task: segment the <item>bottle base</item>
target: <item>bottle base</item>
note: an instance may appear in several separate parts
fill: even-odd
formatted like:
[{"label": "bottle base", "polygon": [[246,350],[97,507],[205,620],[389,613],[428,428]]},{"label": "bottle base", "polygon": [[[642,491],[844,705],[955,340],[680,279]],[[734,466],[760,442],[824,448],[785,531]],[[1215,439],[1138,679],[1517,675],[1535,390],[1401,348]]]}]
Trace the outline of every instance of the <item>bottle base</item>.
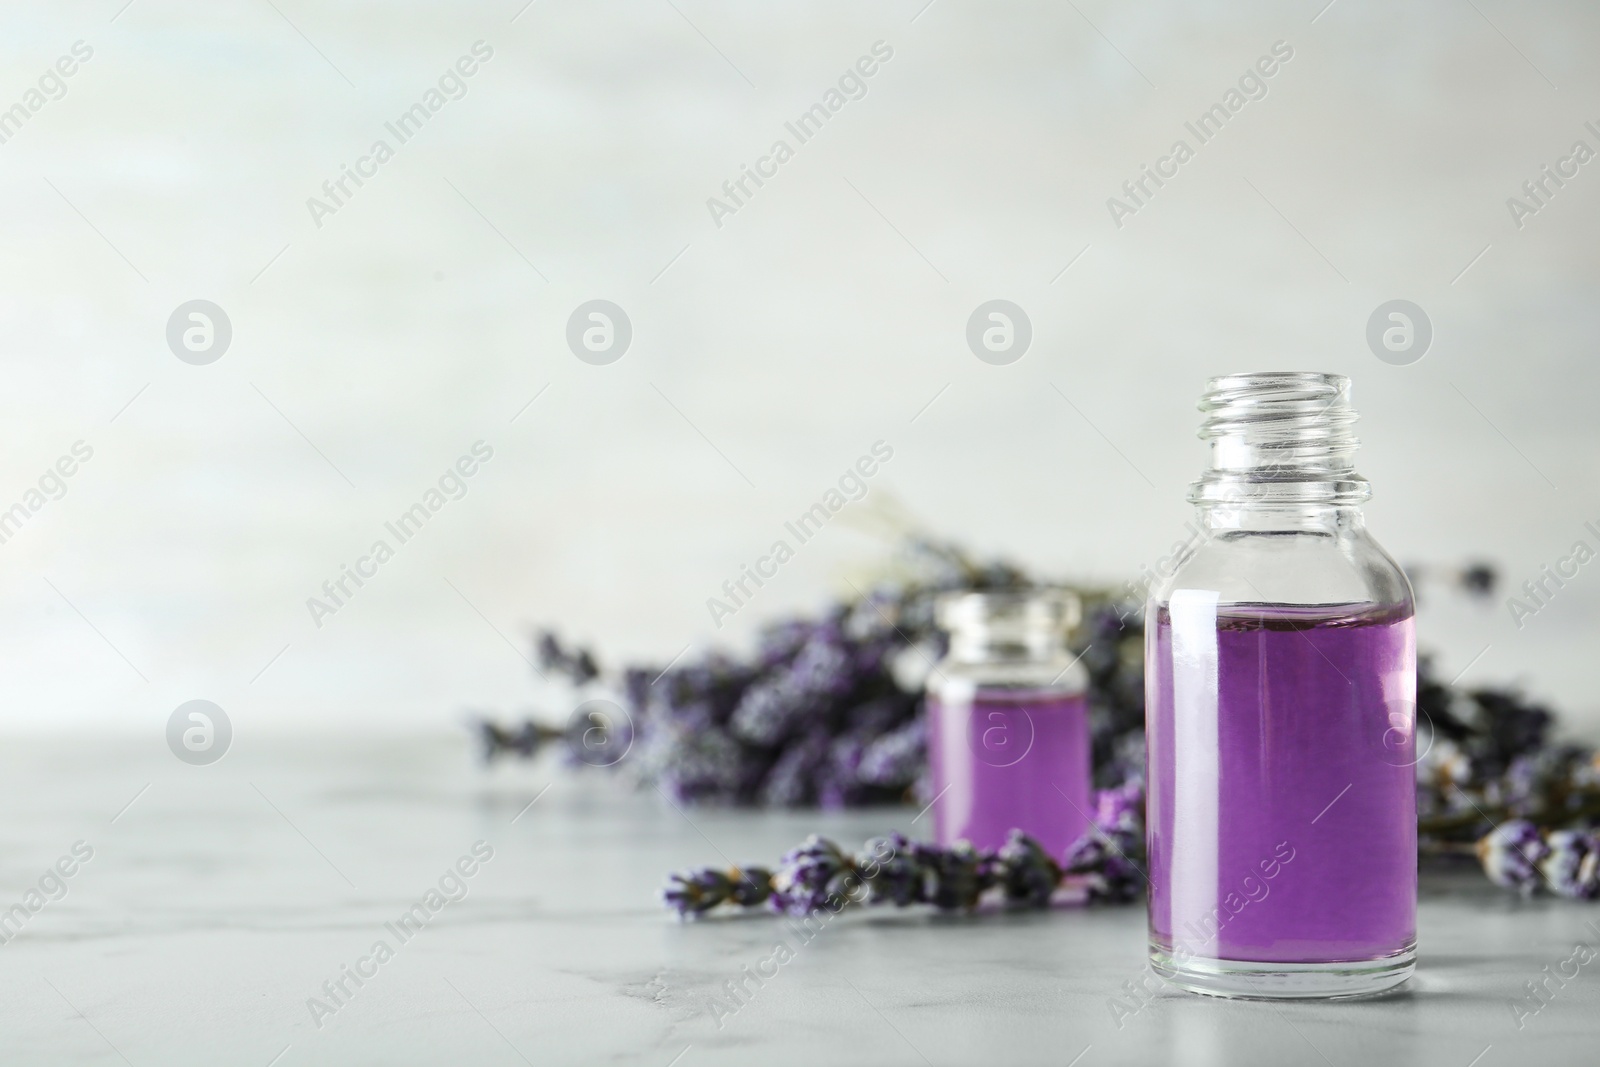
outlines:
[{"label": "bottle base", "polygon": [[1180,960],[1171,952],[1152,945],[1150,961],[1153,972],[1171,985],[1202,995],[1241,999],[1341,999],[1370,996],[1390,991],[1408,979],[1414,971],[1416,955],[1414,946],[1388,956],[1370,960],[1315,963],[1289,963],[1209,959],[1186,955]]}]

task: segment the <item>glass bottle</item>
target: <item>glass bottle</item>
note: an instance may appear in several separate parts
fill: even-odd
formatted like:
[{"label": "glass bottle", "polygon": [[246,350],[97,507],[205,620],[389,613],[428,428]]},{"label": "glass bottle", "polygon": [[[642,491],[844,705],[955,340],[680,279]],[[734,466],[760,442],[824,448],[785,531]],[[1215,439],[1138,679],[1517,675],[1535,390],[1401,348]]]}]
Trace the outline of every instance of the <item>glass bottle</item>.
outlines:
[{"label": "glass bottle", "polygon": [[949,652],[931,673],[926,711],[936,838],[942,846],[964,839],[980,849],[999,849],[1013,828],[1024,830],[1058,860],[1090,825],[1091,749],[1086,707],[1087,673],[1067,649],[1067,634],[1080,618],[1080,602],[1069,591],[1048,589],[1023,592],[971,592],[949,595],[936,606],[939,625],[950,634]]},{"label": "glass bottle", "polygon": [[1412,592],[1405,575],[1366,530],[1360,508],[1371,490],[1355,469],[1349,379],[1320,373],[1249,373],[1211,379],[1200,405],[1212,463],[1189,493],[1203,530],[1146,606],[1146,653],[1150,959],[1156,974],[1195,993],[1249,997],[1341,997],[1374,993],[1400,984],[1414,969],[1416,920],[1415,663]]}]

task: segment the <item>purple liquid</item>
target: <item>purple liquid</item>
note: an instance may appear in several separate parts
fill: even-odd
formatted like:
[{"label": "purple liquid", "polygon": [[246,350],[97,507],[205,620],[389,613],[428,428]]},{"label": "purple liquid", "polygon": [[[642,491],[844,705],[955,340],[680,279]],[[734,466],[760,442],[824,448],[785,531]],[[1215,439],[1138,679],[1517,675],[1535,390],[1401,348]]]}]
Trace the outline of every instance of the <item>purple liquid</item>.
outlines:
[{"label": "purple liquid", "polygon": [[972,701],[942,701],[930,696],[927,705],[929,746],[935,798],[933,810],[937,841],[944,846],[964,838],[980,849],[998,850],[1014,827],[1034,837],[1047,852],[1058,859],[1088,829],[1090,812],[1090,744],[1084,696],[980,688]]},{"label": "purple liquid", "polygon": [[1206,959],[1298,963],[1372,960],[1407,950],[1414,945],[1417,871],[1415,795],[1415,659],[1413,621],[1408,610],[1353,606],[1228,608],[1219,615],[1214,595],[1181,590],[1153,623],[1147,667],[1148,804],[1151,941],[1163,949]]}]

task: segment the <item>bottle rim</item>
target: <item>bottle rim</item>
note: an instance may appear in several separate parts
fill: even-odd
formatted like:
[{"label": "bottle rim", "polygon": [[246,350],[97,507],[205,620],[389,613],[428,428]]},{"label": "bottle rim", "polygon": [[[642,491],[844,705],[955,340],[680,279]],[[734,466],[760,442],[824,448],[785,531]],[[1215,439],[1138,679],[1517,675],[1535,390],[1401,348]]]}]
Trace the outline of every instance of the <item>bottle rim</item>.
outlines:
[{"label": "bottle rim", "polygon": [[1065,633],[1078,625],[1082,617],[1082,602],[1077,594],[1065,588],[1047,586],[1016,590],[963,590],[945,594],[936,601],[935,618],[940,628],[948,633],[979,630],[1024,632]]},{"label": "bottle rim", "polygon": [[1356,505],[1370,498],[1370,484],[1355,471],[1353,456],[1360,444],[1352,429],[1359,416],[1351,404],[1351,381],[1346,375],[1301,371],[1259,371],[1211,377],[1197,406],[1204,415],[1198,435],[1211,444],[1211,464],[1189,491],[1190,502],[1208,506]]}]

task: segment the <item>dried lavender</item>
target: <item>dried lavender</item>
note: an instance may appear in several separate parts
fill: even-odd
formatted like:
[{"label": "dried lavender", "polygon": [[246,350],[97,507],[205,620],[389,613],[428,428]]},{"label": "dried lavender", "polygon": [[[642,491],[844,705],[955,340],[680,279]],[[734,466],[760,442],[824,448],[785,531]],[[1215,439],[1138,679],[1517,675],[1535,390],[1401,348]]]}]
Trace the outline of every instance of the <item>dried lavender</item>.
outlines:
[{"label": "dried lavender", "polygon": [[564,732],[545,727],[530,720],[513,727],[503,727],[491,720],[479,718],[474,720],[474,727],[477,732],[481,755],[485,762],[489,762],[502,755],[515,755],[525,759],[535,757],[547,741],[564,738]]},{"label": "dried lavender", "polygon": [[[835,911],[849,903],[909,905],[928,904],[945,911],[973,910],[989,894],[1014,907],[1049,907],[1060,889],[1081,888],[1093,902],[1123,902],[1137,899],[1145,882],[1138,866],[1143,863],[1144,837],[1131,790],[1103,791],[1098,797],[1095,827],[1069,852],[1066,863],[1057,862],[1030,836],[1012,829],[1004,846],[996,852],[977,850],[964,841],[945,848],[910,840],[898,832],[869,840],[858,853],[848,853],[830,840],[814,835],[785,855],[771,873],[753,867],[724,873],[711,868],[673,874],[662,892],[662,900],[682,918],[695,918],[725,903],[749,909],[764,904],[775,912],[803,917],[823,907]],[[768,879],[741,891],[737,881],[755,882],[762,875]]]},{"label": "dried lavender", "polygon": [[1503,823],[1478,841],[1475,850],[1486,874],[1496,884],[1528,896],[1543,891],[1575,899],[1593,899],[1600,895],[1600,838],[1593,834],[1574,830],[1544,831],[1525,819],[1514,819]]},{"label": "dried lavender", "polygon": [[869,884],[869,902],[874,903],[891,903],[898,907],[905,907],[922,899],[925,892],[925,882],[922,865],[910,841],[896,830],[885,837],[869,839],[865,847],[877,865]]},{"label": "dried lavender", "polygon": [[[662,891],[662,900],[682,915],[699,914],[732,899],[732,887],[735,879],[730,875],[709,868],[685,873],[676,873],[669,876],[669,883]],[[770,880],[767,889],[770,896]]]},{"label": "dried lavender", "polygon": [[774,910],[802,916],[807,915],[826,904],[835,881],[845,874],[859,872],[853,858],[841,851],[833,842],[812,834],[806,841],[783,856],[771,879],[772,891],[771,900]]},{"label": "dried lavender", "polygon": [[1130,781],[1118,787],[1098,791],[1091,830],[1070,849],[1066,860],[1065,873],[1082,878],[1092,901],[1125,902],[1138,899],[1149,882],[1143,867],[1146,843],[1144,821],[1145,799],[1142,781]]},{"label": "dried lavender", "polygon": [[576,685],[582,685],[599,677],[600,671],[590,652],[585,649],[569,648],[561,644],[554,634],[546,633],[540,636],[537,652],[541,668],[565,677]]},{"label": "dried lavender", "polygon": [[764,868],[754,867],[724,872],[708,869],[673,876],[662,892],[663,900],[682,915],[701,913],[725,902],[744,907],[756,907],[766,902],[772,894],[772,873]]},{"label": "dried lavender", "polygon": [[1551,831],[1546,838],[1547,853],[1540,863],[1540,871],[1550,891],[1561,896],[1578,899],[1593,899],[1600,895],[1600,840],[1595,835],[1573,830]]},{"label": "dried lavender", "polygon": [[1132,901],[1141,897],[1148,880],[1139,862],[1133,858],[1144,853],[1143,828],[1136,832],[1118,830],[1093,832],[1083,838],[1069,850],[1064,869],[1066,874],[1082,878],[1091,901],[1117,903]]},{"label": "dried lavender", "polygon": [[751,868],[726,873],[708,869],[672,874],[661,895],[664,903],[682,918],[694,918],[726,903],[747,909],[765,904],[775,912],[802,917],[824,908],[834,911],[849,903],[910,905],[924,902],[944,911],[974,910],[988,891],[998,889],[1001,899],[1016,906],[1047,907],[1060,886],[1074,884],[1032,838],[1016,830],[999,852],[980,851],[961,841],[948,849],[899,839],[891,856],[872,849],[895,838],[878,838],[857,854],[846,853],[833,842],[815,835],[786,855],[765,881],[739,892],[740,877],[754,880],[761,869]]},{"label": "dried lavender", "polygon": [[1008,902],[1037,907],[1047,907],[1062,879],[1063,869],[1033,838],[1013,829],[996,856],[997,879]]},{"label": "dried lavender", "polygon": [[[737,658],[717,651],[663,669],[636,667],[608,676],[587,650],[569,647],[553,634],[540,636],[537,652],[541,671],[580,687],[603,684],[625,704],[637,741],[627,769],[680,803],[839,808],[911,801],[922,795],[928,760],[921,722],[923,677],[942,651],[942,638],[934,625],[933,604],[943,593],[958,589],[1019,589],[1032,584],[1028,574],[1004,562],[978,562],[951,545],[913,538],[897,562],[895,576],[870,586],[863,595],[810,618],[783,619],[762,630],[752,655]],[[1091,621],[1080,649],[1093,679],[1091,706],[1096,753],[1111,785],[1122,781],[1133,759],[1120,739],[1142,729],[1142,669],[1137,648],[1142,633],[1135,623],[1125,623],[1104,594],[1090,594]],[[505,741],[535,731],[544,742],[559,735],[530,723],[511,731],[485,723],[479,730],[486,754],[529,755],[532,751]]]}]

